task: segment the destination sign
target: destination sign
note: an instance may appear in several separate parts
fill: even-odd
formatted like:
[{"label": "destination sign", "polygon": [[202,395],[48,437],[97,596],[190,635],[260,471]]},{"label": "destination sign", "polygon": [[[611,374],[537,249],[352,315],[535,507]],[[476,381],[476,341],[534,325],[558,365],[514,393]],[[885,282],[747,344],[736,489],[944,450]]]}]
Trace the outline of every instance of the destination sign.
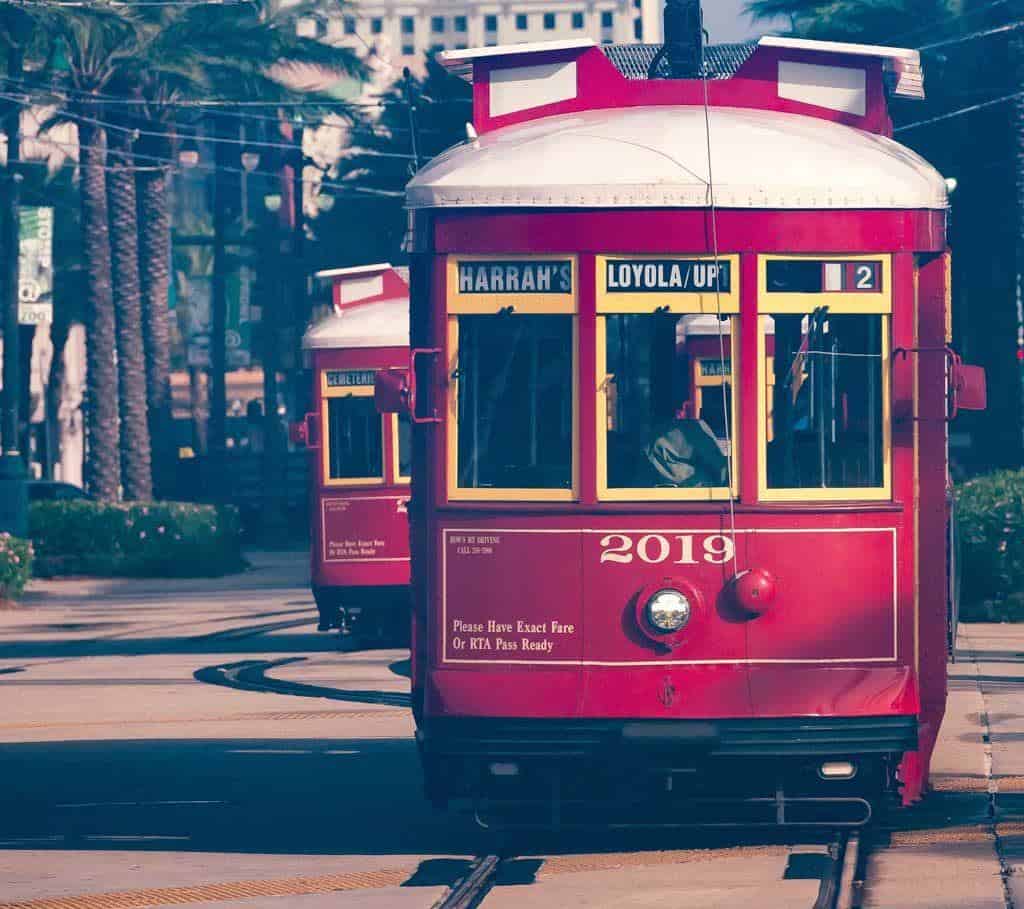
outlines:
[{"label": "destination sign", "polygon": [[572,260],[542,260],[458,261],[458,290],[460,294],[571,294],[573,290],[573,275]]},{"label": "destination sign", "polygon": [[375,382],[375,371],[371,370],[345,371],[337,370],[331,370],[326,373],[327,388],[374,386]]},{"label": "destination sign", "polygon": [[606,285],[608,293],[701,293],[714,292],[729,293],[731,289],[731,262],[723,259],[716,262],[693,259],[608,259],[606,263]]},{"label": "destination sign", "polygon": [[766,271],[768,293],[877,293],[882,291],[882,261],[836,261],[801,259],[768,260]]},{"label": "destination sign", "polygon": [[717,359],[703,359],[699,360],[701,377],[718,377],[731,376],[732,372],[732,366],[731,359],[727,358],[725,360]]}]

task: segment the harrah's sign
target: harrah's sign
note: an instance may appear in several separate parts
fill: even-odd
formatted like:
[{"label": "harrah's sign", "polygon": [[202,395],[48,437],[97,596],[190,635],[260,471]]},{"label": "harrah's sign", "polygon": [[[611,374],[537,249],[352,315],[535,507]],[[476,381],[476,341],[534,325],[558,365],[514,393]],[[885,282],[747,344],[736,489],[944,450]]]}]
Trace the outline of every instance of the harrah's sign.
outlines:
[{"label": "harrah's sign", "polygon": [[716,262],[687,259],[641,260],[615,259],[606,262],[606,285],[608,293],[687,293],[718,292],[729,293],[731,289],[731,264],[727,259]]},{"label": "harrah's sign", "polygon": [[573,290],[573,272],[571,260],[544,260],[540,261],[474,261],[458,263],[458,289],[461,294],[571,294]]}]

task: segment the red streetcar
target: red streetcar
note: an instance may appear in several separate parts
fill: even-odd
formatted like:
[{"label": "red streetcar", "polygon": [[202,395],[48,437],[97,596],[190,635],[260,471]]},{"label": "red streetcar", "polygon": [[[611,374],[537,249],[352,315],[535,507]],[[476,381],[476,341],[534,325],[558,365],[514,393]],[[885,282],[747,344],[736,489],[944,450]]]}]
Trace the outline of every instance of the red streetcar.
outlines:
[{"label": "red streetcar", "polygon": [[320,616],[319,630],[356,630],[372,636],[407,635],[409,611],[409,555],[406,507],[409,497],[409,423],[406,415],[379,415],[372,398],[377,370],[403,366],[408,360],[408,283],[388,264],[323,271],[316,276],[333,282],[333,313],[310,327],[302,341],[312,371],[315,411],[306,417],[300,433],[311,452],[311,567],[312,589]]},{"label": "red streetcar", "polygon": [[983,378],[950,351],[950,259],[946,244],[947,189],[939,172],[893,140],[887,98],[924,96],[916,51],[775,38],[753,44],[702,48],[699,27],[688,32],[669,20],[672,46],[596,46],[586,40],[443,53],[441,61],[473,78],[475,136],[422,169],[407,189],[414,227],[411,390],[401,376],[382,374],[377,385],[381,409],[410,408],[413,420],[413,702],[428,792],[438,804],[468,796],[486,823],[539,820],[665,823],[863,824],[882,803],[920,798],[945,705],[948,615],[946,423],[958,408],[983,406]]}]

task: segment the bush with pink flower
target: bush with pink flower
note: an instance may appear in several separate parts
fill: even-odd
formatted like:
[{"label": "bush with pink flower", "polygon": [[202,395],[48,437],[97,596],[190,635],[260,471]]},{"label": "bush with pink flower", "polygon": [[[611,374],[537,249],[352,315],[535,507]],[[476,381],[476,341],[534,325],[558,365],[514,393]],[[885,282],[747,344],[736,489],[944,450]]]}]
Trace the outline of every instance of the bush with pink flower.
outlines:
[{"label": "bush with pink flower", "polygon": [[81,575],[155,577],[188,577],[217,576],[239,570],[245,566],[240,547],[240,525],[235,508],[189,503],[165,502],[142,504],[118,504],[73,500],[34,502],[29,511],[30,534],[37,551],[36,572],[37,576]]},{"label": "bush with pink flower", "polygon": [[0,604],[6,601],[13,601],[19,598],[32,573],[32,566],[34,554],[33,547],[30,541],[14,537],[10,533],[4,532],[0,534]]}]

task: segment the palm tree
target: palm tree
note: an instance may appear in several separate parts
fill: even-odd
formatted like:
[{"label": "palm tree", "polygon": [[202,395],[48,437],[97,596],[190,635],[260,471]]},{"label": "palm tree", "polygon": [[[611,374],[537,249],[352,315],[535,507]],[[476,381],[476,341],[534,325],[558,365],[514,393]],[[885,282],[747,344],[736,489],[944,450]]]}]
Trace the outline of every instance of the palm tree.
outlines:
[{"label": "palm tree", "polygon": [[152,496],[151,448],[147,412],[147,393],[140,282],[135,169],[132,154],[132,133],[112,128],[110,135],[110,168],[107,183],[113,276],[113,295],[117,326],[117,359],[120,420],[120,462],[124,499],[148,501]]},{"label": "palm tree", "polygon": [[[173,138],[181,122],[182,103],[219,98],[290,102],[306,100],[314,110],[317,98],[290,90],[281,80],[287,65],[316,65],[337,73],[360,74],[363,68],[353,54],[298,35],[296,25],[303,18],[322,18],[323,6],[305,3],[287,5],[273,0],[263,0],[227,10],[215,4],[165,8],[141,14],[154,35],[147,51],[148,64],[126,74],[126,89],[145,102],[138,108],[143,131],[137,148],[150,159],[170,159],[175,144]],[[138,169],[137,178],[139,248],[149,421],[158,488],[168,484],[174,461],[173,426],[170,413],[168,296],[171,229],[169,169],[160,165]]]},{"label": "palm tree", "polygon": [[[86,483],[94,496],[103,501],[117,501],[121,484],[121,415],[118,404],[132,378],[123,372],[126,382],[119,381],[117,338],[118,314],[115,307],[107,185],[107,129],[96,115],[97,106],[88,102],[102,94],[117,72],[118,66],[137,52],[141,39],[136,23],[128,16],[102,9],[61,9],[52,13],[51,22],[56,42],[62,45],[67,61],[66,81],[73,94],[67,110],[78,124],[81,173],[81,196],[86,282],[87,354],[87,422]],[[131,268],[118,256],[118,277]],[[131,314],[122,312],[121,320],[130,332]],[[132,304],[119,293],[122,310]],[[137,426],[132,421],[131,440],[135,442]]]}]

